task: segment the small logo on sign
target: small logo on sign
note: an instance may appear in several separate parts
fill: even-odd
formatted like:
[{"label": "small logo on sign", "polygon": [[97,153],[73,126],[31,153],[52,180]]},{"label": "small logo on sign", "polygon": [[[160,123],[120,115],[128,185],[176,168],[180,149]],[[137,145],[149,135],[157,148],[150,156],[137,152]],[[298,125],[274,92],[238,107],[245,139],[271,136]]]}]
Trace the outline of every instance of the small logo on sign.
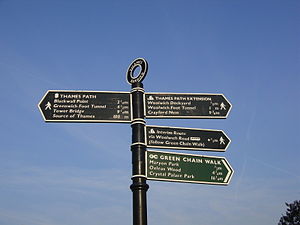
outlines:
[{"label": "small logo on sign", "polygon": [[193,141],[200,141],[202,139],[199,137],[190,137],[190,140]]},{"label": "small logo on sign", "polygon": [[155,134],[155,133],[154,129],[152,129],[148,132],[151,134]]},{"label": "small logo on sign", "polygon": [[154,99],[151,95],[150,97],[149,95],[148,100],[154,100]]}]

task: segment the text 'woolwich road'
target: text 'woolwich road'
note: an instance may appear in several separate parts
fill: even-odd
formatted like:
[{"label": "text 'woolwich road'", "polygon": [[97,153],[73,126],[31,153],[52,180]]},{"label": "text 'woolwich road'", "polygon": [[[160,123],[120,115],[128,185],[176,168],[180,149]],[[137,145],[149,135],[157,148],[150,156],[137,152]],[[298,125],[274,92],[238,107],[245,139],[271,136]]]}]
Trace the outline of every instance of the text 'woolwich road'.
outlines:
[{"label": "text 'woolwich road'", "polygon": [[129,92],[111,92],[89,91],[48,91],[39,104],[39,108],[46,122],[124,122],[131,123],[131,96]]},{"label": "text 'woolwich road'", "polygon": [[210,130],[187,128],[170,127],[162,126],[146,126],[146,143],[147,147],[152,148],[182,149],[191,150],[219,151],[226,151],[227,147],[229,146],[230,140],[222,130]]},{"label": "text 'woolwich road'", "polygon": [[145,114],[146,118],[226,118],[228,115],[232,105],[228,101],[223,94],[201,94],[193,93],[195,94],[183,93],[145,93]]},{"label": "text 'woolwich road'", "polygon": [[227,185],[231,178],[234,171],[233,170],[225,158],[221,157],[202,156],[198,155],[188,154],[174,153],[154,151],[146,151],[146,173],[147,179],[154,180],[168,181],[209,184]]}]

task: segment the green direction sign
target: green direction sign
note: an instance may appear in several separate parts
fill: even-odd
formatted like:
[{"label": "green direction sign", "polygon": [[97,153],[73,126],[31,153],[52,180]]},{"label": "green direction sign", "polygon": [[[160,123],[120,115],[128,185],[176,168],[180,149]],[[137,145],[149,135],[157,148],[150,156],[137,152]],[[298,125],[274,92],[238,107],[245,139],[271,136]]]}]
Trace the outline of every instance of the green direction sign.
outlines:
[{"label": "green direction sign", "polygon": [[146,151],[146,173],[147,179],[153,180],[166,181],[209,184],[224,185],[229,184],[231,177],[234,172],[230,165],[224,157],[218,157],[206,156],[191,154],[172,153],[168,152],[154,151]]}]

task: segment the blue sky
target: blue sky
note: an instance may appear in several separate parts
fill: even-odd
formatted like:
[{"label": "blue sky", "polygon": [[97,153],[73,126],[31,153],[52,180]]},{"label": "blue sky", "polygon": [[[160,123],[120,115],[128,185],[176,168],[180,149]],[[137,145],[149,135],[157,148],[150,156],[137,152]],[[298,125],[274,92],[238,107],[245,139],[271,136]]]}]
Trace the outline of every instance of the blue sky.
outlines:
[{"label": "blue sky", "polygon": [[198,154],[226,157],[235,171],[229,186],[218,186],[148,181],[148,224],[164,225],[203,224],[225,225],[240,224],[247,225],[260,224],[267,225],[276,224],[285,209],[284,203],[300,199],[299,147],[300,47],[299,43],[300,27],[300,2],[296,0],[228,1],[215,0],[211,1],[134,1],[88,1],[78,0],[72,1],[0,0],[0,99],[1,103],[0,120],[1,147],[0,154],[0,225],[29,225],[132,224],[131,181],[131,129],[129,124],[81,124],[45,123],[37,107],[38,103],[47,90],[129,91],[130,87],[124,77],[129,64],[136,58],[143,57],[149,62],[149,70],[144,85],[146,92],[213,93],[223,93],[234,106],[226,120],[192,119],[162,120],[148,119],[146,124],[153,125],[185,127],[224,130],[232,141],[227,151],[222,153],[204,152]]}]

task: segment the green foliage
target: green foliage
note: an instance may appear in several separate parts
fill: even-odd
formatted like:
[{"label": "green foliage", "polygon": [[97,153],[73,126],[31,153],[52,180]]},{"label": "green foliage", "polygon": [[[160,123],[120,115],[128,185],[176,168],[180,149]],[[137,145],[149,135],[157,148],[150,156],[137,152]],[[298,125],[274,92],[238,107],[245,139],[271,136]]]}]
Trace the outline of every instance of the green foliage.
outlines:
[{"label": "green foliage", "polygon": [[292,203],[288,204],[289,203],[285,203],[287,207],[286,215],[282,215],[278,224],[279,225],[300,225],[300,201],[297,201],[297,200]]}]

